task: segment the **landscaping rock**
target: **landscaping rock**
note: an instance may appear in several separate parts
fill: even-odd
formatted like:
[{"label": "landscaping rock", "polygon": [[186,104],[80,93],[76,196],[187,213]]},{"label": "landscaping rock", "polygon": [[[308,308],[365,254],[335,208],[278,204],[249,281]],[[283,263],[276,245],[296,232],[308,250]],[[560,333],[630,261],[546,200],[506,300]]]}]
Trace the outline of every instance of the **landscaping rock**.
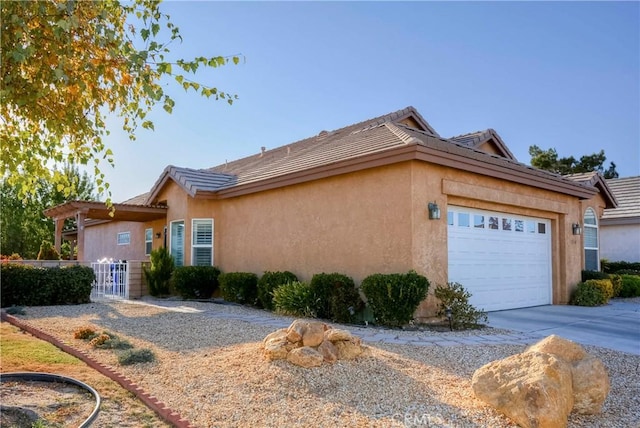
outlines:
[{"label": "landscaping rock", "polygon": [[325,339],[317,348],[319,352],[323,355],[324,361],[329,363],[333,363],[338,360],[338,350],[333,343]]},{"label": "landscaping rock", "polygon": [[609,376],[603,363],[598,359],[589,355],[581,345],[555,335],[552,335],[531,346],[523,353],[490,363],[475,371],[472,381],[472,387],[477,397],[493,406],[523,427],[566,426],[568,413],[594,414],[599,413],[610,389]]},{"label": "landscaping rock", "polygon": [[296,320],[286,329],[281,329],[267,335],[263,341],[263,353],[269,361],[285,359],[294,364],[304,367],[315,367],[323,362],[333,363],[339,359],[353,359],[363,353],[363,346],[360,339],[346,330],[334,329],[322,322],[305,320]]},{"label": "landscaping rock", "polygon": [[322,365],[324,358],[322,354],[316,350],[312,348],[307,346],[302,346],[304,347],[297,348],[290,351],[287,356],[287,360],[293,364],[303,367],[307,368],[316,367]]},{"label": "landscaping rock", "polygon": [[597,414],[601,412],[605,400],[610,390],[610,383],[607,371],[603,363],[598,359],[589,355],[588,357],[580,361],[575,362],[572,367],[572,374],[574,401],[574,406],[573,411],[582,414]]},{"label": "landscaping rock", "polygon": [[554,355],[568,362],[573,362],[581,360],[587,356],[587,354],[583,347],[576,343],[556,335],[551,335],[531,346],[524,352],[540,352]]},{"label": "landscaping rock", "polygon": [[583,414],[599,414],[610,389],[610,383],[608,374],[604,365],[600,360],[590,356],[579,344],[555,335],[552,335],[529,347],[526,352],[534,351],[549,353],[570,363],[572,368],[572,379],[574,399],[574,406],[573,411]]},{"label": "landscaping rock", "polygon": [[476,396],[502,413],[524,428],[555,428],[566,427],[568,416],[574,404],[572,387],[571,368],[568,363],[549,354],[534,352],[527,352],[489,363],[476,371],[472,379],[472,387]]},{"label": "landscaping rock", "polygon": [[355,358],[362,354],[363,350],[360,339],[354,337],[350,340],[344,341],[340,341],[332,342],[338,351],[338,359],[350,360]]}]

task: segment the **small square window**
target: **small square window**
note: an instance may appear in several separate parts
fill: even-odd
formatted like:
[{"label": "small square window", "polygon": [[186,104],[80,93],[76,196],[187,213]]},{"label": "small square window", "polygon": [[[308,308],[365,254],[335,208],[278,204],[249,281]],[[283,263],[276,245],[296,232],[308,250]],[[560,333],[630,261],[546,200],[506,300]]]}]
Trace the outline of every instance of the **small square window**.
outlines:
[{"label": "small square window", "polygon": [[507,218],[502,218],[502,230],[507,231],[511,231],[512,229],[512,223],[511,219]]},{"label": "small square window", "polygon": [[536,231],[536,223],[532,221],[526,221],[526,229],[527,233],[535,233]]},{"label": "small square window", "polygon": [[538,233],[541,234],[546,234],[546,225],[543,223],[538,223]]},{"label": "small square window", "polygon": [[499,219],[498,217],[490,216],[489,219],[489,229],[494,230],[498,230],[499,228]]},{"label": "small square window", "polygon": [[121,232],[117,234],[117,245],[129,245],[130,243],[130,232]]},{"label": "small square window", "polygon": [[485,226],[484,221],[485,217],[482,215],[474,215],[474,228],[484,228]]},{"label": "small square window", "polygon": [[515,231],[518,232],[524,232],[524,221],[522,220],[515,220]]}]

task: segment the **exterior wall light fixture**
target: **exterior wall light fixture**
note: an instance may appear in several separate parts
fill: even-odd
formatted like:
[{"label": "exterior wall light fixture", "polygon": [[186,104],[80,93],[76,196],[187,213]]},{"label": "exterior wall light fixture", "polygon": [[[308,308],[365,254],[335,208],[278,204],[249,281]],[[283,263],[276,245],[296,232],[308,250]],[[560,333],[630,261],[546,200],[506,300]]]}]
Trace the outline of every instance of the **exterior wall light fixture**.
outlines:
[{"label": "exterior wall light fixture", "polygon": [[582,228],[579,223],[575,223],[572,225],[572,229],[573,235],[581,235],[582,233]]},{"label": "exterior wall light fixture", "polygon": [[428,205],[428,211],[429,219],[432,220],[436,220],[440,219],[441,213],[440,214],[440,209],[436,203],[434,202],[429,202]]},{"label": "exterior wall light fixture", "polygon": [[161,233],[160,232],[156,232],[155,235],[156,239],[159,239],[161,237]]}]

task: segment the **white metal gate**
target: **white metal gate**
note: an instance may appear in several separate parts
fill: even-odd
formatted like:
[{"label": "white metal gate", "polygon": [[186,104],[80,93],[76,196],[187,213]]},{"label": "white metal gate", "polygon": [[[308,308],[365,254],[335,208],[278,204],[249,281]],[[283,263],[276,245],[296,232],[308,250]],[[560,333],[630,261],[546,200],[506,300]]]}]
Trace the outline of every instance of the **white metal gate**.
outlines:
[{"label": "white metal gate", "polygon": [[105,262],[103,263],[92,263],[91,266],[94,271],[95,275],[91,296],[92,299],[99,299],[103,298],[112,299],[129,299],[129,267],[127,262]]}]

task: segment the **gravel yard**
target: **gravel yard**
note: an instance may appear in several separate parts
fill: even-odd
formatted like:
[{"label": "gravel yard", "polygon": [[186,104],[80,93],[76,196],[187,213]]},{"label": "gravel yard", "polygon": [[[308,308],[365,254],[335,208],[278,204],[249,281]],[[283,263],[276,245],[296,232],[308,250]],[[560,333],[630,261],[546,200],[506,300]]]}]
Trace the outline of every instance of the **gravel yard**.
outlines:
[{"label": "gravel yard", "polygon": [[[265,316],[290,322],[291,318],[280,317],[252,308],[203,302],[173,302],[164,307],[138,302],[113,302],[71,306],[31,307],[18,317],[86,352],[99,361],[114,367],[198,427],[276,426],[355,427],[425,426],[434,427],[515,427],[508,420],[475,398],[471,389],[471,376],[476,369],[489,362],[523,351],[525,345],[421,346],[370,343],[362,358],[306,370],[283,361],[268,362],[260,353],[261,341],[267,334],[277,329],[233,318]],[[588,351],[601,359],[608,368],[612,386],[602,414],[593,416],[570,416],[569,427],[640,427],[640,357],[595,347],[585,347]],[[93,349],[84,341],[73,339],[73,330],[81,326],[92,326],[99,330],[107,330],[129,340],[136,348],[151,348],[157,356],[157,362],[118,367],[116,354],[110,350]],[[490,328],[478,332],[453,332],[397,331],[398,336],[455,335],[493,334]],[[356,336],[361,328],[347,327]]]}]

